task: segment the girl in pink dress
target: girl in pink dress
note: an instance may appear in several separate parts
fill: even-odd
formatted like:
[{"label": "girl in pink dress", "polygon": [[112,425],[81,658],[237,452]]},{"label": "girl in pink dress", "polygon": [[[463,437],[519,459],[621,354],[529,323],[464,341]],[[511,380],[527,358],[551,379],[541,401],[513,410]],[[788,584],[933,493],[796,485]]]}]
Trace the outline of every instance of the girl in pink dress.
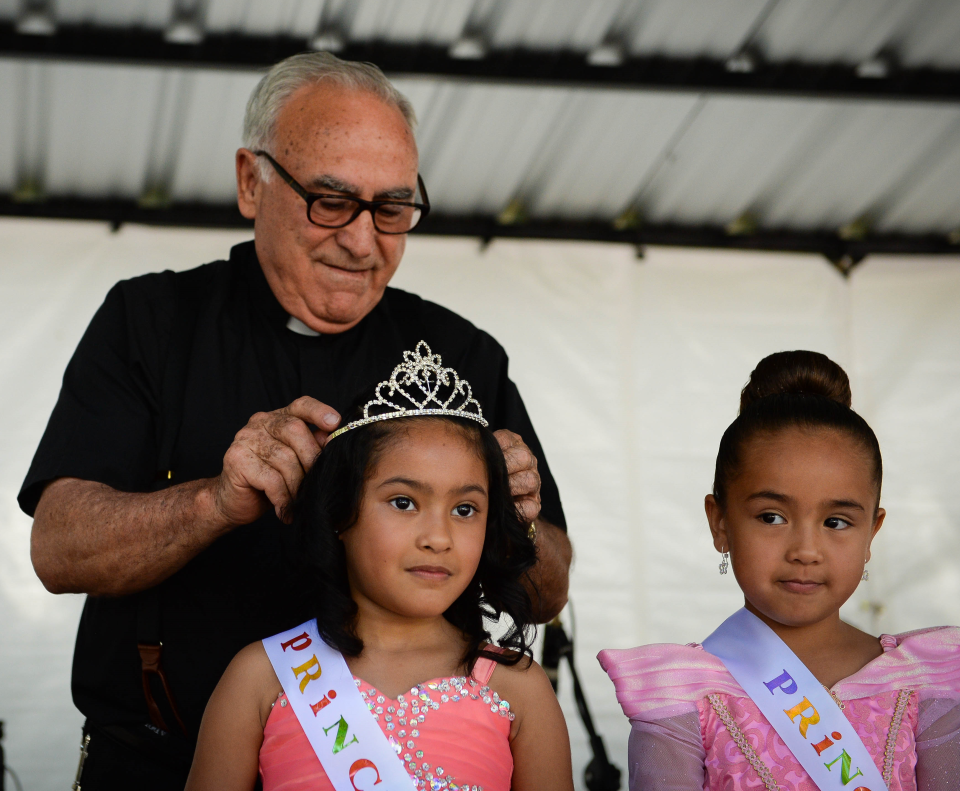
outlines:
[{"label": "girl in pink dress", "polygon": [[[719,569],[726,574],[728,559],[745,597],[745,609],[763,621],[827,689],[868,750],[889,791],[946,791],[960,788],[960,630],[949,626],[875,638],[839,620],[839,609],[866,575],[871,543],[886,515],[879,505],[882,465],[877,439],[865,421],[850,409],[851,395],[846,373],[828,358],[814,352],[784,352],[762,359],[742,393],[740,414],[721,439],[713,491],[704,503],[715,547],[724,556]],[[600,652],[599,661],[615,684],[618,700],[632,724],[629,749],[630,791],[819,791],[761,711],[719,660],[694,643],[685,646],[665,644]]]},{"label": "girl in pink dress", "polygon": [[[573,791],[567,727],[544,670],[531,659],[528,626],[534,622],[523,576],[535,563],[535,531],[519,518],[511,496],[503,452],[482,418],[462,419],[448,413],[386,419],[361,417],[341,436],[332,435],[299,490],[294,522],[302,541],[302,596],[316,604],[317,629],[324,642],[342,654],[388,752],[395,752],[415,789],[435,791]],[[334,788],[295,714],[261,642],[241,650],[226,671],[206,709],[187,790],[253,789],[259,774],[265,791],[330,791]],[[504,616],[511,627],[494,647],[483,622]],[[359,790],[371,787],[372,777],[352,776],[349,781]]]}]

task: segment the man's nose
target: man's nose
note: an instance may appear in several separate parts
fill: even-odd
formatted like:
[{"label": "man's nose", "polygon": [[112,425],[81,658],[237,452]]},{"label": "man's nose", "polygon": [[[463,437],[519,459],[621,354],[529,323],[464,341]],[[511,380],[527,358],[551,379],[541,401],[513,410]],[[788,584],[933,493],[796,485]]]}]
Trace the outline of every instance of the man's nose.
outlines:
[{"label": "man's nose", "polygon": [[372,255],[376,247],[377,230],[374,225],[372,211],[364,210],[348,225],[338,230],[336,237],[338,244],[349,252],[354,259],[364,259]]}]

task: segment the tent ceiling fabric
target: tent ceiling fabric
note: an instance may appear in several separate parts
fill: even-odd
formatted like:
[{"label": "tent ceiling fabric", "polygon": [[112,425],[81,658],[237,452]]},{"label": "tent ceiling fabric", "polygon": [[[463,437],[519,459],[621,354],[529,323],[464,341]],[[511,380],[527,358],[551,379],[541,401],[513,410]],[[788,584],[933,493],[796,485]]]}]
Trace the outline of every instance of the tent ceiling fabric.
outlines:
[{"label": "tent ceiling fabric", "polygon": [[[769,60],[857,63],[894,44],[900,61],[905,66],[960,68],[960,6],[952,0],[642,0],[434,0],[279,0],[267,3],[228,0],[56,0],[56,21],[122,27],[165,28],[177,10],[200,7],[204,29],[214,33],[235,32],[274,36],[312,37],[320,25],[340,32],[347,40],[450,45],[465,33],[481,32],[492,48],[588,51],[614,36],[625,43],[629,54],[727,58],[748,42],[756,45]],[[0,0],[0,18],[15,19],[22,5],[18,0]]]},{"label": "tent ceiling fabric", "polygon": [[[747,234],[772,230],[862,237],[872,234],[936,235],[960,244],[960,103],[832,99],[486,83],[423,76],[395,80],[418,109],[422,171],[438,216],[497,218],[514,201],[531,220],[611,223],[625,216],[633,225],[724,228]],[[586,53],[605,43],[621,46],[628,56],[728,59],[748,48],[770,62],[854,65],[890,52],[888,63],[917,68],[960,69],[960,5],[952,0],[603,0],[584,4],[575,0],[284,0],[268,3],[182,0],[56,0],[55,23],[161,31],[192,12],[204,32],[308,38],[327,31],[345,41],[448,46],[471,35],[497,51],[515,49]],[[0,194],[22,202],[46,198],[115,199],[162,207],[172,202],[228,207],[234,200],[233,161],[244,104],[261,71],[64,62],[11,56],[0,59],[0,103],[14,111],[0,115]],[[0,22],[23,21],[23,2],[0,0]]]}]

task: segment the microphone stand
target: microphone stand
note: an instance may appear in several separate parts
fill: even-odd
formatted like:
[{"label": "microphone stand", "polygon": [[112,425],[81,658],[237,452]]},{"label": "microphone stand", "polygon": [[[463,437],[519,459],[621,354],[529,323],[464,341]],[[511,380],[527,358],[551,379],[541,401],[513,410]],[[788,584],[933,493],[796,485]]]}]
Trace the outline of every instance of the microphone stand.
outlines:
[{"label": "microphone stand", "polygon": [[587,732],[593,756],[584,771],[584,781],[588,791],[618,791],[621,787],[621,770],[609,761],[602,738],[596,731],[573,659],[573,643],[564,630],[559,616],[544,627],[544,642],[541,663],[556,693],[558,686],[558,671],[561,660],[567,659],[573,682],[573,693],[579,715]]},{"label": "microphone stand", "polygon": [[19,791],[23,791],[19,778],[12,768],[8,767],[5,762],[5,752],[2,743],[4,736],[4,721],[0,720],[0,791],[4,791],[6,787],[6,774],[9,773],[13,781],[15,788]]}]

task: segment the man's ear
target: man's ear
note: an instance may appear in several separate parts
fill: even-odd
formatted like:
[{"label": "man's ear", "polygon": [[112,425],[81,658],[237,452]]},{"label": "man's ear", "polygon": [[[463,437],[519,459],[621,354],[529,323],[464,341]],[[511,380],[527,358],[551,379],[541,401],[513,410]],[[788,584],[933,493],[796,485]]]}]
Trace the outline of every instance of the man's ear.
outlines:
[{"label": "man's ear", "polygon": [[713,540],[714,545],[718,552],[728,552],[730,547],[725,527],[723,511],[713,494],[708,494],[705,498],[704,504],[705,510]]},{"label": "man's ear", "polygon": [[262,185],[257,157],[253,152],[245,148],[240,148],[236,153],[236,170],[238,207],[242,216],[248,219],[256,219]]}]

